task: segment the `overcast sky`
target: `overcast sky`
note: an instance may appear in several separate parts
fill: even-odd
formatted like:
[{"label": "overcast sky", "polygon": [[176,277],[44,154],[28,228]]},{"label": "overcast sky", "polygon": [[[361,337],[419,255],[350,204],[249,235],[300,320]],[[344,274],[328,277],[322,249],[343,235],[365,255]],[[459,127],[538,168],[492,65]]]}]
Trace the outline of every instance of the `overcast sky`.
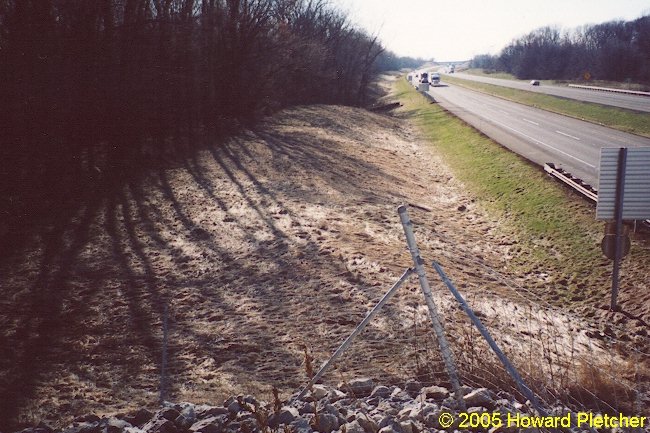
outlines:
[{"label": "overcast sky", "polygon": [[348,12],[352,21],[373,34],[378,34],[385,47],[401,55],[430,58],[440,61],[466,60],[477,54],[497,53],[512,40],[542,26],[553,25],[568,29],[587,24],[594,24],[618,19],[631,20],[650,13],[650,0],[440,0],[329,0],[335,5]]}]

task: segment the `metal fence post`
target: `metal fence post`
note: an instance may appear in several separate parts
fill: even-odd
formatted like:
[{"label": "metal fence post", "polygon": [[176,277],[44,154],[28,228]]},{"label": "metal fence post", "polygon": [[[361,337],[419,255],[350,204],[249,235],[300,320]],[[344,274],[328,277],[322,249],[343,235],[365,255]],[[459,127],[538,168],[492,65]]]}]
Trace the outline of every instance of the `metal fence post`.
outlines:
[{"label": "metal fence post", "polygon": [[352,342],[355,337],[362,331],[378,311],[383,307],[399,288],[408,278],[414,271],[412,268],[408,268],[399,279],[388,291],[370,312],[366,316],[353,332],[348,337],[337,349],[328,360],[320,369],[317,373],[301,391],[296,398],[301,399],[316,381],[319,380],[336,359],[342,355]]},{"label": "metal fence post", "polygon": [[167,395],[166,391],[167,385],[167,361],[168,353],[167,355],[168,337],[168,307],[165,303],[163,313],[163,337],[161,366],[160,387],[160,394],[159,396],[160,404],[163,404],[166,399]]},{"label": "metal fence post", "polygon": [[438,341],[445,366],[457,400],[462,409],[466,409],[454,359],[445,335],[444,329],[438,315],[437,308],[434,302],[429,284],[424,268],[424,262],[420,255],[415,239],[412,228],[412,223],[409,218],[406,206],[402,205],[398,209],[399,216],[405,233],[409,250],[411,254],[426,303],[428,308],[435,333]]},{"label": "metal fence post", "polygon": [[480,320],[474,313],[472,309],[468,306],[465,300],[446,275],[438,263],[434,261],[432,264],[444,283],[454,296],[465,313],[466,313],[502,363],[508,373],[513,379],[522,393],[533,405],[538,412],[542,415],[546,415],[546,411],[541,406],[535,395],[523,380],[515,368],[504,353],[503,353]]}]

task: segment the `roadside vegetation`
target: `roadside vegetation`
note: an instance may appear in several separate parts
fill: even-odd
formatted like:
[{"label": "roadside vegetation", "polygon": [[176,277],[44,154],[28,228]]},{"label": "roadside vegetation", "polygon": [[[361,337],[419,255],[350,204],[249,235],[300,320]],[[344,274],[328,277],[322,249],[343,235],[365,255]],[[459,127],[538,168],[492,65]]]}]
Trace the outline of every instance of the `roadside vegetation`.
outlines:
[{"label": "roadside vegetation", "polygon": [[[544,172],[514,153],[506,150],[498,144],[423,97],[405,80],[399,79],[396,85],[397,96],[404,105],[407,112],[435,148],[439,150],[459,178],[496,216],[517,233],[518,245],[513,248],[515,255],[511,263],[521,272],[550,268],[563,269],[565,274],[569,276],[563,285],[557,285],[551,290],[545,290],[544,297],[549,301],[559,303],[578,296],[578,287],[593,287],[591,271],[594,264],[603,261],[598,244],[602,229],[601,224],[595,220],[594,211],[588,204],[577,198],[560,185],[550,181]],[[583,294],[587,297],[597,295],[591,288],[591,293]]]},{"label": "roadside vegetation", "polygon": [[139,172],[181,153],[193,152],[196,147],[287,106],[320,103],[359,106],[369,102],[372,80],[382,68],[396,68],[420,62],[386,52],[376,37],[352,26],[346,15],[322,0],[206,0],[99,2],[53,0],[32,2],[2,2],[0,9],[0,122],[3,127],[3,163],[0,172],[0,238],[39,216],[60,212],[66,203],[74,208],[86,196],[109,190],[132,171]]},{"label": "roadside vegetation", "polygon": [[[608,313],[611,262],[603,257],[599,246],[603,231],[603,223],[595,220],[595,208],[560,184],[552,180],[538,167],[500,145],[419,94],[406,80],[398,79],[394,95],[403,103],[404,113],[420,130],[425,138],[440,154],[464,186],[500,225],[500,234],[505,238],[504,269],[509,275],[515,275],[520,285],[517,289],[505,284],[501,296],[509,301],[524,297],[534,311],[542,311],[549,303],[570,315],[576,314],[582,327],[593,319],[607,323],[623,324],[627,318]],[[547,383],[542,389],[558,389],[561,400],[586,403],[592,395],[611,406],[630,411],[634,396],[629,386],[623,384],[637,381],[624,366],[615,372],[605,359],[595,361],[574,352],[573,339],[563,356],[544,356],[544,364],[533,361],[532,353],[512,353],[532,384]],[[624,342],[636,338],[635,349],[645,354],[645,322],[638,320],[635,332],[618,334],[621,344],[616,348],[624,357],[631,356],[630,361],[645,369],[645,358],[635,361],[636,352],[625,348]],[[644,268],[650,260],[650,250],[641,242],[633,242],[630,258],[623,262],[627,272]],[[633,309],[643,305],[642,292],[635,292],[637,284],[631,279],[622,283],[626,288],[620,291],[635,300],[628,305]],[[535,335],[535,341],[556,349],[562,333],[548,339]],[[481,372],[490,369],[489,360],[481,363]],[[466,347],[467,353],[473,353],[474,347]],[[612,332],[608,325],[604,325],[605,332]]]},{"label": "roadside vegetation", "polygon": [[650,58],[647,54],[650,50],[650,15],[646,15],[632,21],[613,21],[566,30],[555,27],[542,27],[514,40],[497,55],[477,55],[470,61],[470,68],[480,68],[492,71],[509,73],[520,79],[606,80],[621,82],[638,82],[650,86]]},{"label": "roadside vegetation", "polygon": [[[604,80],[593,80],[585,81],[583,77],[582,79],[575,79],[571,80],[567,79],[545,80],[540,80],[544,83],[559,85],[576,84],[619,89],[637,91],[648,91],[648,86],[642,84],[630,82],[623,82]],[[493,70],[478,68],[472,68],[462,71],[465,73],[472,75],[508,80],[529,82],[527,80],[520,80],[512,74],[505,72],[498,72]]]},{"label": "roadside vegetation", "polygon": [[519,80],[515,76],[509,73],[503,72],[499,72],[491,70],[487,70],[479,68],[471,68],[463,71],[463,72],[471,75],[484,76],[494,78],[512,80]]},{"label": "roadside vegetation", "polygon": [[613,107],[609,107],[593,103],[577,101],[544,94],[516,89],[468,80],[465,80],[445,74],[444,81],[462,86],[516,102],[553,112],[606,126],[618,130],[643,136],[650,137],[650,113],[644,113]]}]

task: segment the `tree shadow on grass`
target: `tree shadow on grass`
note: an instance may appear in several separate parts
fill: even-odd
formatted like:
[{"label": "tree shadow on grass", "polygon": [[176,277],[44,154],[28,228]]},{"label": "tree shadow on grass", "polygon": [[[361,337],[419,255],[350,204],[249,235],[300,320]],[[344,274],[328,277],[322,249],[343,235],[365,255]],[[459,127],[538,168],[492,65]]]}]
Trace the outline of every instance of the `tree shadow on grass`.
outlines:
[{"label": "tree shadow on grass", "polygon": [[[114,384],[102,393],[112,394],[110,405],[128,401],[137,386],[150,393],[138,400],[150,405],[156,404],[162,346],[162,315],[165,305],[169,306],[170,334],[169,352],[170,398],[181,394],[188,383],[202,381],[196,364],[210,359],[213,371],[252,377],[263,386],[297,386],[303,377],[301,344],[323,341],[323,328],[329,334],[324,352],[329,353],[367,313],[364,305],[341,305],[328,283],[319,280],[325,274],[350,287],[358,287],[362,299],[377,298],[380,290],[366,276],[350,272],[343,261],[333,258],[304,224],[298,211],[287,200],[305,200],[325,204],[328,197],[317,192],[300,196],[301,191],[280,190],[257,175],[253,162],[256,156],[240,137],[207,148],[213,158],[199,160],[195,153],[175,164],[174,173],[187,173],[182,184],[165,167],[109,183],[68,218],[61,218],[43,237],[40,265],[32,269],[34,255],[24,257],[27,274],[18,276],[19,269],[7,269],[6,301],[0,304],[7,325],[0,336],[0,350],[9,354],[1,363],[0,394],[11,396],[0,408],[1,428],[11,430],[37,420],[27,419],[24,411],[42,397],[38,393],[70,373],[85,377],[85,389],[97,390],[100,376],[107,376]],[[285,163],[295,164],[353,201],[378,202],[400,198],[359,186],[355,179],[367,178],[400,181],[364,160],[346,154],[332,142],[318,142],[313,136],[260,129],[253,132],[271,151],[270,169],[281,171]],[[225,179],[253,220],[238,220],[231,198],[220,191]],[[227,247],[234,232],[224,227],[233,227],[250,248],[244,255]],[[209,224],[213,214],[196,215],[197,205],[218,211],[233,225]],[[59,420],[100,404],[96,399],[84,406],[61,408]],[[74,392],[68,389],[57,394],[58,401],[74,401]],[[250,223],[256,223],[264,238],[250,230]],[[335,317],[316,313],[325,306]],[[280,225],[278,217],[288,224]]]}]

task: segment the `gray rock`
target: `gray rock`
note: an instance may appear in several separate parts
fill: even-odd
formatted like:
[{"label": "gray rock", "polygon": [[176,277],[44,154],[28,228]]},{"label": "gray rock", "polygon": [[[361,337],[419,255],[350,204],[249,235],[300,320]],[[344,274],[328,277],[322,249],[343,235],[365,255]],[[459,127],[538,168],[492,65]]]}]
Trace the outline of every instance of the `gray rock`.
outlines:
[{"label": "gray rock", "polygon": [[312,433],[313,431],[309,422],[309,421],[303,418],[300,418],[295,420],[288,426],[290,427],[292,432],[299,433]]},{"label": "gray rock", "polygon": [[245,395],[242,400],[246,403],[252,406],[257,407],[259,406],[259,403],[255,397],[250,395]]},{"label": "gray rock", "polygon": [[[16,433],[50,433],[54,430],[48,427],[46,430],[46,428],[36,427],[32,427],[30,428],[26,428]],[[66,432],[65,430],[64,433]]]},{"label": "gray rock", "polygon": [[463,398],[467,407],[477,407],[482,406],[490,409],[494,407],[494,402],[490,392],[485,388],[479,388],[465,395]]},{"label": "gray rock", "polygon": [[303,402],[303,404],[298,406],[298,410],[300,415],[303,415],[307,413],[312,413],[312,415],[315,411],[315,407],[314,403],[310,402]]},{"label": "gray rock", "polygon": [[405,383],[404,389],[408,394],[414,397],[419,394],[419,393],[422,388],[422,384],[418,381],[412,380],[410,380]]},{"label": "gray rock", "polygon": [[349,391],[353,393],[357,397],[364,397],[369,396],[373,389],[374,385],[372,379],[368,378],[358,378],[350,381],[346,383],[342,383],[338,385],[339,390],[344,391]]},{"label": "gray rock", "polygon": [[[514,425],[510,426],[504,421],[502,425],[499,428],[498,426],[492,427],[488,430],[488,433],[516,433],[520,430]],[[527,433],[531,433],[527,430],[526,429]],[[613,430],[611,433],[615,433]]]},{"label": "gray rock", "polygon": [[[410,421],[402,421],[404,422],[400,422],[400,426],[403,432],[404,433],[414,433],[414,427],[412,422]],[[418,431],[416,428],[415,431]]]},{"label": "gray rock", "polygon": [[236,401],[228,402],[230,403],[226,406],[231,415],[232,414],[235,415],[244,409],[241,404],[238,401],[234,400]]},{"label": "gray rock", "polygon": [[190,425],[195,423],[197,421],[197,417],[195,409],[193,405],[187,405],[182,409],[181,414],[190,424]]},{"label": "gray rock", "polygon": [[165,418],[158,419],[153,419],[146,423],[142,428],[143,431],[147,433],[177,433],[178,429],[173,422]]},{"label": "gray rock", "polygon": [[359,424],[357,420],[355,420],[344,425],[346,433],[367,433],[367,431]]},{"label": "gray rock", "polygon": [[425,387],[421,389],[421,395],[426,399],[432,399],[436,401],[441,401],[448,397],[450,394],[448,389],[444,387],[438,386],[428,386],[430,387]]},{"label": "gray rock", "polygon": [[454,396],[450,396],[443,400],[440,404],[443,407],[453,409],[458,407],[458,403]]},{"label": "gray rock", "polygon": [[403,403],[412,400],[412,397],[405,391],[398,388],[391,393],[390,400],[397,403]]},{"label": "gray rock", "polygon": [[244,431],[251,432],[257,429],[257,421],[252,417],[236,421],[241,425],[238,427],[238,431]]},{"label": "gray rock", "polygon": [[89,415],[83,415],[75,418],[73,421],[79,423],[90,423],[99,422],[100,418],[96,415],[92,414],[87,414]]},{"label": "gray rock", "polygon": [[385,417],[384,417],[379,424],[379,432],[381,432],[386,428],[390,428],[392,432],[397,433],[403,433],[402,429],[400,424],[393,416],[389,415]]},{"label": "gray rock", "polygon": [[[103,427],[100,422],[97,421],[93,422],[76,422],[70,427],[62,433],[102,433]],[[37,429],[32,429],[32,433],[37,433],[47,431],[41,428],[35,428]]]},{"label": "gray rock", "polygon": [[314,384],[311,391],[311,396],[316,400],[320,400],[328,396],[330,392],[330,389],[323,385],[318,384]]},{"label": "gray rock", "polygon": [[366,406],[369,407],[376,407],[379,403],[382,400],[378,397],[371,397],[366,400]]},{"label": "gray rock", "polygon": [[154,414],[148,410],[143,408],[129,416],[125,417],[125,420],[134,426],[141,427],[153,418]]},{"label": "gray rock", "polygon": [[317,430],[322,433],[330,433],[338,428],[340,424],[338,417],[330,413],[322,413],[317,418],[318,421]]},{"label": "gray rock", "polygon": [[189,430],[194,433],[221,433],[223,430],[224,421],[223,416],[211,416],[202,420],[198,421],[191,426]]},{"label": "gray rock", "polygon": [[328,413],[333,415],[337,417],[340,416],[340,412],[338,408],[332,404],[326,403],[327,404],[319,405],[320,407],[319,412],[322,413]]},{"label": "gray rock", "polygon": [[377,423],[366,415],[361,413],[356,413],[356,420],[366,433],[373,433],[378,431],[379,427]]},{"label": "gray rock", "polygon": [[239,422],[231,422],[226,425],[225,424],[222,431],[225,432],[239,432],[241,428],[242,424]]},{"label": "gray rock", "polygon": [[181,414],[173,421],[179,431],[187,431],[194,424],[195,420],[190,420]]},{"label": "gray rock", "polygon": [[277,413],[272,415],[269,419],[269,424],[272,428],[276,428],[278,425],[283,424],[288,425],[292,423],[295,419],[299,418],[300,414],[296,408],[285,406]]},{"label": "gray rock", "polygon": [[472,406],[467,409],[467,413],[471,414],[472,413],[482,413],[487,412],[487,409],[485,407],[479,406]]},{"label": "gray rock", "polygon": [[206,405],[201,405],[194,408],[196,413],[197,419],[202,419],[210,416],[214,416],[229,415],[230,413],[228,409],[224,407],[218,407]]},{"label": "gray rock", "polygon": [[376,386],[372,391],[370,395],[372,397],[387,398],[391,395],[391,391],[388,387],[381,385],[380,386]]},{"label": "gray rock", "polygon": [[113,417],[112,417],[107,420],[106,425],[106,433],[120,433],[128,427],[132,427],[132,425],[126,421]]},{"label": "gray rock", "polygon": [[377,407],[376,411],[385,415],[397,415],[399,411],[399,409],[395,407],[395,405],[402,406],[395,403],[390,403],[392,402],[385,400],[387,401],[381,401],[380,403]]},{"label": "gray rock", "polygon": [[172,407],[162,409],[156,413],[155,417],[159,419],[163,418],[173,422],[180,414],[180,412],[179,411]]},{"label": "gray rock", "polygon": [[347,394],[337,389],[331,389],[329,392],[328,396],[328,400],[333,403],[342,400],[347,399]]},{"label": "gray rock", "polygon": [[397,419],[401,421],[409,419],[411,416],[413,409],[412,407],[405,407],[399,411],[397,415]]},{"label": "gray rock", "polygon": [[439,421],[439,417],[441,413],[440,411],[434,411],[426,414],[424,418],[424,423],[426,427],[431,428],[439,428],[440,426]]},{"label": "gray rock", "polygon": [[411,414],[411,419],[416,419],[420,421],[424,421],[426,415],[439,409],[436,405],[428,403],[416,407],[412,409]]}]

